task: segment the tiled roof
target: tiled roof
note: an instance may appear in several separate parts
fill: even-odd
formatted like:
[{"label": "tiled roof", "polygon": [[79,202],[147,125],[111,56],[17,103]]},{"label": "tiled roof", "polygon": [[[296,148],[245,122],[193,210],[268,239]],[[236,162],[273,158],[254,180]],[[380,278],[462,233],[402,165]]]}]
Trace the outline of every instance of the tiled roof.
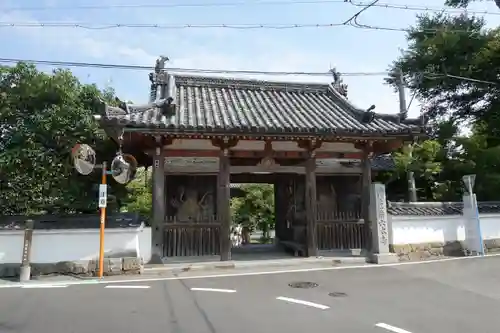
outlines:
[{"label": "tiled roof", "polygon": [[[400,216],[428,216],[461,215],[463,211],[463,204],[460,202],[421,202],[413,203],[389,202],[387,208],[388,214]],[[500,202],[478,202],[478,210],[480,214],[496,213],[500,213]]]},{"label": "tiled roof", "polygon": [[[32,216],[28,218],[34,220],[34,229],[99,229],[100,221],[98,214],[89,214],[83,215],[68,215],[64,216],[48,215]],[[122,213],[118,214],[111,214],[106,217],[106,228],[137,228],[141,226],[144,220],[137,213]],[[23,229],[28,216],[17,216],[0,216],[0,230],[12,230]]]},{"label": "tiled roof", "polygon": [[377,171],[390,171],[394,169],[396,165],[395,164],[393,157],[389,154],[385,154],[383,155],[378,155],[372,158],[371,162],[371,166],[372,170]]},{"label": "tiled roof", "polygon": [[330,85],[320,84],[276,82],[192,76],[169,75],[167,93],[175,106],[175,114],[165,116],[157,107],[136,109],[132,107],[126,112],[108,108],[103,114],[105,122],[119,122],[125,126],[156,129],[163,128],[178,132],[254,133],[271,134],[326,135],[344,134],[365,135],[380,135],[420,133],[422,129],[412,120],[401,122],[398,115],[386,115],[376,114],[372,122],[363,121],[367,111],[356,108]]}]

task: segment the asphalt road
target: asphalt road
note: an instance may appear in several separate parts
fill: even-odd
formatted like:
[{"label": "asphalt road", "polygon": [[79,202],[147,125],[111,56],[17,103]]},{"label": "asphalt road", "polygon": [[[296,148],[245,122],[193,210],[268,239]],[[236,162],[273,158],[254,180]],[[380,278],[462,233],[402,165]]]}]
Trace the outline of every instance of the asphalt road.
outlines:
[{"label": "asphalt road", "polygon": [[[45,285],[45,288],[0,288],[0,332],[33,333],[69,332],[73,333],[94,332],[119,333],[132,332],[207,333],[285,332],[289,333],[320,332],[364,333],[373,332],[419,333],[446,332],[462,333],[479,332],[496,332],[500,326],[500,257],[482,259],[462,260],[430,264],[273,274],[158,281],[137,281],[105,284],[57,286]],[[293,288],[288,285],[296,282],[312,282],[318,285],[312,288]]]}]

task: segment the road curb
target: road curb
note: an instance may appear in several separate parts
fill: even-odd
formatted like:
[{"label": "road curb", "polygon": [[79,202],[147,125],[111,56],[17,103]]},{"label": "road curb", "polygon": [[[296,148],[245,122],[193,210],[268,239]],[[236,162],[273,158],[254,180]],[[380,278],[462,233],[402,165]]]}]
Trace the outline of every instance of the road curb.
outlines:
[{"label": "road curb", "polygon": [[342,265],[357,264],[357,265],[364,264],[369,265],[364,257],[334,258],[307,258],[295,259],[273,260],[244,261],[216,262],[194,263],[177,263],[157,265],[145,265],[144,271],[144,275],[153,274],[163,272],[180,272],[197,271],[220,270],[227,270],[251,268],[288,267],[298,267],[306,265],[325,266],[329,267]]}]

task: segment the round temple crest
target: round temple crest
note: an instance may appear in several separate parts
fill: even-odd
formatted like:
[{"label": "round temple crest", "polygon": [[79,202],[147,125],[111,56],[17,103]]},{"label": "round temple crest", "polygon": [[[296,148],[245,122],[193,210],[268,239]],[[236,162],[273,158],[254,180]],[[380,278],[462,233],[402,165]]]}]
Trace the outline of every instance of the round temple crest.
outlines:
[{"label": "round temple crest", "polygon": [[96,154],[93,148],[86,144],[76,144],[73,148],[71,152],[74,167],[80,174],[85,175],[89,175],[94,170],[96,163]]},{"label": "round temple crest", "polygon": [[125,184],[129,182],[134,179],[137,169],[137,162],[133,155],[127,154],[118,154],[113,160],[111,164],[111,172],[112,176],[115,180],[117,182],[121,184]]}]

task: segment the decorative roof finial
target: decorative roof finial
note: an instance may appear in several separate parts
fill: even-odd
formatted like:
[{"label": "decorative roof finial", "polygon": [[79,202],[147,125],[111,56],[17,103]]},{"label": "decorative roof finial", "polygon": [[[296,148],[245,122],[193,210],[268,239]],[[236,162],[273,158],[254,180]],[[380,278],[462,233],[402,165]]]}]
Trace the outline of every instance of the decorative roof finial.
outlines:
[{"label": "decorative roof finial", "polygon": [[162,71],[164,71],[166,61],[169,61],[169,58],[165,56],[160,56],[156,61],[154,69],[154,72],[149,73],[149,79],[151,83],[150,90],[150,102],[151,102],[155,101],[158,97],[158,82],[161,78],[162,74]]},{"label": "decorative roof finial", "polygon": [[165,64],[168,60],[169,62],[169,58],[165,56],[160,56],[156,61],[155,69],[155,73],[159,73],[161,70],[165,69]]},{"label": "decorative roof finial", "polygon": [[343,79],[341,77],[341,73],[335,70],[337,69],[333,68],[328,71],[332,74],[333,80],[332,85],[335,90],[341,95],[343,96],[347,99],[348,88],[348,84],[343,83]]}]

